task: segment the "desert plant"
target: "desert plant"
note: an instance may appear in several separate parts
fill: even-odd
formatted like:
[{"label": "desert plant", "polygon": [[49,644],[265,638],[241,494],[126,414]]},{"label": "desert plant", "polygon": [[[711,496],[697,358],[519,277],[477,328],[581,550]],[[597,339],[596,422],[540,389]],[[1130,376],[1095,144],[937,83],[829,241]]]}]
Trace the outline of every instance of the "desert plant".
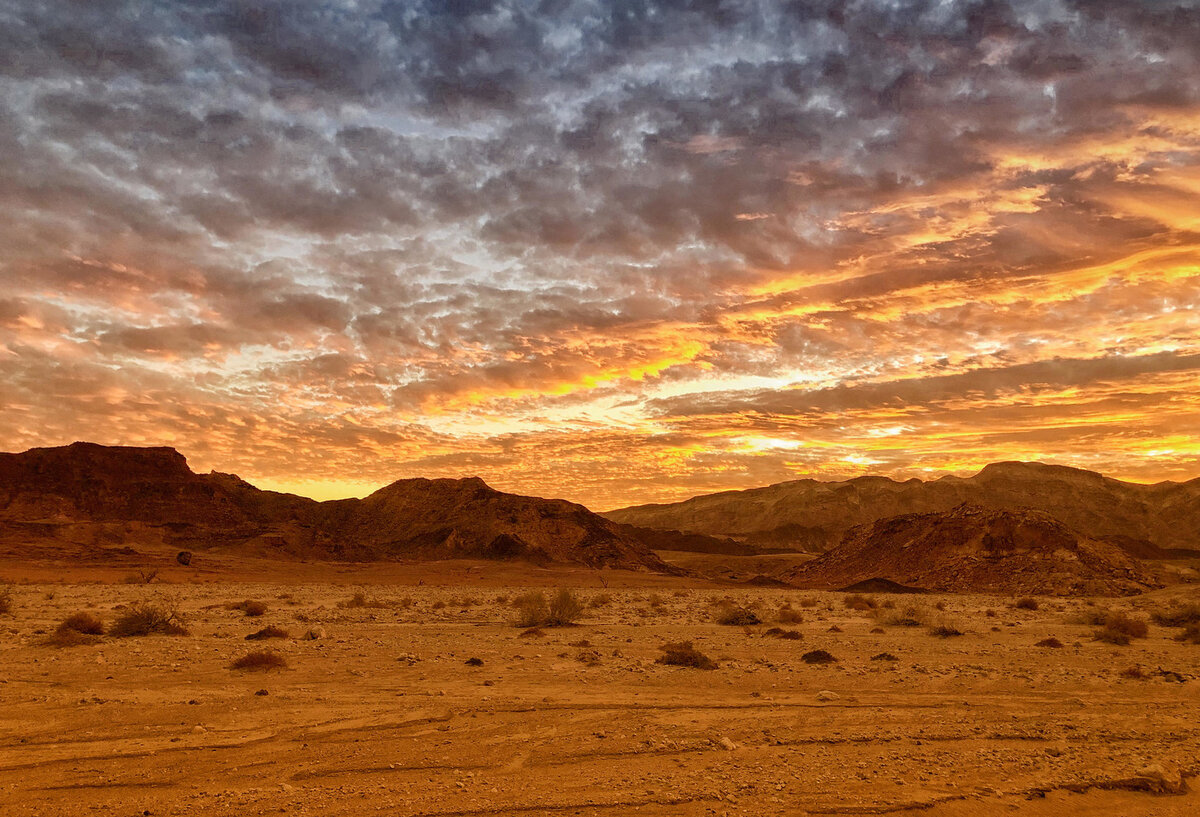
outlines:
[{"label": "desert plant", "polygon": [[189,634],[178,611],[173,605],[165,603],[135,602],[119,616],[110,629],[109,634],[116,637],[134,637],[154,634],[175,635],[185,635]]},{"label": "desert plant", "polygon": [[913,605],[908,605],[901,609],[892,609],[876,615],[876,620],[887,626],[897,626],[918,627],[923,625],[928,617],[928,613],[920,607]]},{"label": "desert plant", "polygon": [[263,640],[277,638],[287,638],[289,634],[286,630],[274,625],[270,625],[262,629],[246,636],[244,640]]},{"label": "desert plant", "polygon": [[1132,638],[1145,638],[1148,633],[1148,625],[1146,621],[1135,618],[1122,611],[1106,612],[1100,623],[1101,628],[1093,633],[1095,639],[1109,643],[1122,646],[1129,644]]},{"label": "desert plant", "polygon": [[590,607],[601,607],[611,604],[613,599],[610,593],[600,593],[591,597],[588,603]]},{"label": "desert plant", "polygon": [[848,609],[862,611],[871,610],[875,609],[877,605],[874,599],[858,594],[854,594],[843,598],[843,604]]},{"label": "desert plant", "polygon": [[254,671],[261,670],[282,669],[287,667],[287,662],[284,656],[269,650],[259,650],[248,653],[230,663],[230,669],[237,670],[250,670]]},{"label": "desert plant", "polygon": [[942,622],[930,627],[929,631],[930,635],[943,638],[962,636],[964,633],[951,623],[946,622]]},{"label": "desert plant", "polygon": [[790,603],[785,603],[779,610],[776,618],[779,623],[788,624],[795,624],[802,623],[804,619],[802,613],[791,606]]},{"label": "desert plant", "polygon": [[771,627],[763,633],[764,637],[772,637],[784,640],[801,640],[803,637],[799,631],[793,630],[788,630],[777,627]]},{"label": "desert plant", "polygon": [[1200,624],[1194,624],[1187,627],[1176,636],[1176,640],[1181,642],[1195,644],[1200,644]]},{"label": "desert plant", "polygon": [[690,640],[665,644],[660,647],[664,654],[656,660],[656,663],[672,666],[688,667],[705,670],[714,670],[718,668],[718,664],[712,659],[695,648]]},{"label": "desert plant", "polygon": [[825,664],[837,663],[837,659],[830,653],[822,649],[819,649],[804,653],[801,657],[801,660],[808,664],[822,665]]},{"label": "desert plant", "polygon": [[1039,609],[1040,605],[1037,599],[1030,597],[1022,597],[1014,602],[1014,608],[1024,610],[1035,611]]},{"label": "desert plant", "polygon": [[1062,642],[1056,638],[1052,637],[1049,637],[1036,642],[1035,646],[1045,648],[1051,648],[1055,649],[1064,647]]},{"label": "desert plant", "polygon": [[241,611],[246,617],[257,617],[265,614],[269,610],[268,605],[264,602],[253,600],[242,600],[244,601],[231,603],[227,605],[227,609]]},{"label": "desert plant", "polygon": [[544,626],[568,626],[576,623],[583,613],[583,604],[574,593],[566,589],[560,589],[549,602],[547,617],[543,623]]},{"label": "desert plant", "polygon": [[882,652],[871,657],[870,661],[885,661],[894,662],[899,660],[895,655],[888,652]]},{"label": "desert plant", "polygon": [[338,602],[337,606],[344,609],[349,608],[360,608],[368,606],[368,599],[365,593],[360,591],[353,594],[350,599]]},{"label": "desert plant", "polygon": [[1173,607],[1165,611],[1155,611],[1151,616],[1152,621],[1158,625],[1172,627],[1183,627],[1191,625],[1200,625],[1200,604],[1192,603],[1186,605]]},{"label": "desert plant", "polygon": [[1120,677],[1131,680],[1144,680],[1148,677],[1144,671],[1140,666],[1132,666],[1118,672]]},{"label": "desert plant", "polygon": [[514,598],[512,604],[516,612],[515,626],[526,628],[534,628],[543,624],[548,614],[548,605],[544,595],[539,591],[530,591]]},{"label": "desert plant", "polygon": [[804,597],[798,600],[799,606],[803,608],[812,608],[818,606],[818,600],[813,597]]},{"label": "desert plant", "polygon": [[59,625],[59,629],[65,629],[88,635],[104,635],[104,625],[101,619],[94,613],[83,611],[70,615]]},{"label": "desert plant", "polygon": [[13,606],[12,601],[13,597],[11,587],[6,583],[0,585],[0,615],[7,615],[12,613]]},{"label": "desert plant", "polygon": [[727,605],[719,608],[715,618],[717,624],[729,626],[752,626],[760,623],[759,617],[752,611],[744,607],[732,605]]}]

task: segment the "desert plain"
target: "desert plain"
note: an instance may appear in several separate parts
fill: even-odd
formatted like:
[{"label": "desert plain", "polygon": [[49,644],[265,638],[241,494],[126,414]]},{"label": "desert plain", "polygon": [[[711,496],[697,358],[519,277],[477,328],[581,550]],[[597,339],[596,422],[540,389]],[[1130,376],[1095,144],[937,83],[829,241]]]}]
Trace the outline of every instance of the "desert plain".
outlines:
[{"label": "desert plain", "polygon": [[[740,585],[649,573],[464,560],[405,564],[271,563],[227,556],[198,569],[174,566],[153,571],[31,560],[0,563],[12,609],[0,618],[0,799],[5,817],[176,815],[738,815],[919,814],[940,817],[995,815],[1200,815],[1200,787],[1187,782],[1200,771],[1200,645],[1178,641],[1179,628],[1155,625],[1123,647],[1096,639],[1087,616],[1111,609],[1138,619],[1200,599],[1198,585],[1178,584],[1126,599],[1038,598],[1035,606],[1002,596],[853,594]],[[139,601],[178,608],[188,635],[98,636],[72,647],[44,643],[67,616],[85,610],[109,624]],[[573,627],[516,627],[514,600],[529,591],[551,593],[569,589],[585,607]],[[661,664],[663,644],[688,641],[719,665],[711,670]],[[283,668],[234,670],[230,663],[260,648],[283,657]],[[744,626],[717,623],[727,609],[749,609],[761,623]],[[287,636],[250,642],[245,637],[271,625]],[[802,656],[821,649],[837,661],[810,665]],[[243,601],[261,601],[266,611],[248,616]],[[935,636],[939,625],[962,635]],[[1036,646],[1053,637],[1062,647]]]}]

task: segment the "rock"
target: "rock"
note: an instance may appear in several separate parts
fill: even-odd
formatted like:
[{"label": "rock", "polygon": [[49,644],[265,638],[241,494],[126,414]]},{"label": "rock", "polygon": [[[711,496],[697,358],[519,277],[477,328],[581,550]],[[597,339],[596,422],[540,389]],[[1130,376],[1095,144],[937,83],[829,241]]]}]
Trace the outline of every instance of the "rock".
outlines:
[{"label": "rock", "polygon": [[738,748],[737,744],[727,737],[722,735],[717,742],[722,748],[728,751],[732,751]]},{"label": "rock", "polygon": [[840,699],[840,695],[834,692],[827,690],[822,690],[817,693],[816,697],[818,701],[835,701]]},{"label": "rock", "polygon": [[318,640],[327,638],[326,630],[322,627],[315,627],[306,631],[303,637],[303,640]]},{"label": "rock", "polygon": [[1131,781],[1131,788],[1154,793],[1167,794],[1182,794],[1188,791],[1187,786],[1178,767],[1165,763],[1153,763],[1136,771]]},{"label": "rock", "polygon": [[183,566],[190,566],[193,557],[191,552],[187,551],[180,551],[176,557],[176,561]]}]

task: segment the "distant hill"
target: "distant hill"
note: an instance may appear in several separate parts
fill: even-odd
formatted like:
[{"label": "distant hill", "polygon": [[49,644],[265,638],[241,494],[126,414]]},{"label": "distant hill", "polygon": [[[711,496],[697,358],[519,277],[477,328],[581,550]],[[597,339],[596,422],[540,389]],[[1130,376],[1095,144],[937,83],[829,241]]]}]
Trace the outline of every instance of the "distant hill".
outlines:
[{"label": "distant hill", "polygon": [[292,495],[259,490],[236,476],[214,472],[204,475],[192,472],[183,456],[171,448],[135,448],[76,443],[64,447],[33,449],[20,454],[0,454],[0,547],[110,548],[128,546],[168,546],[182,550],[227,549],[249,554],[354,560],[476,558],[528,560],[539,563],[572,563],[590,566],[674,572],[651,551],[652,543],[663,538],[661,532],[644,532],[609,521],[574,503],[507,494],[488,487],[481,479],[406,479],[388,485],[365,498],[320,502]]},{"label": "distant hill", "polygon": [[897,515],[947,511],[966,503],[988,508],[1042,511],[1091,538],[1113,537],[1145,553],[1200,548],[1200,479],[1182,483],[1169,482],[1147,485],[1124,482],[1089,471],[1039,463],[1005,462],[992,464],[970,478],[947,476],[929,481],[915,479],[897,481],[882,477],[862,477],[841,482],[823,482],[809,479],[787,482],[761,488],[704,495],[678,503],[636,506],[604,513],[607,518],[626,524],[738,539],[752,545],[791,546],[817,553],[836,546],[849,528]]},{"label": "distant hill", "polygon": [[890,583],[936,591],[1050,595],[1123,595],[1141,592],[1157,585],[1141,565],[1118,546],[1082,536],[1046,514],[1035,511],[1007,511],[963,505],[949,511],[904,515],[876,521],[850,530],[841,545],[815,559],[782,572],[778,577],[801,587],[827,589]]}]

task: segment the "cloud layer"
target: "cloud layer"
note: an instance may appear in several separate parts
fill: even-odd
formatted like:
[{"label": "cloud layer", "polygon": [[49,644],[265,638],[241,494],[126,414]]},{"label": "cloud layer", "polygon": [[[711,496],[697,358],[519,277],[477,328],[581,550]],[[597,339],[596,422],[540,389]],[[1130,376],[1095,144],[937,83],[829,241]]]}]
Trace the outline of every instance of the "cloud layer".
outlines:
[{"label": "cloud layer", "polygon": [[6,451],[70,441],[176,445],[198,466],[323,496],[358,492],[402,476],[480,474],[499,487],[613,506],[805,476],[963,472],[1000,458],[1047,459],[1141,480],[1200,476],[1200,309],[1200,5],[1194,2],[684,2],[382,2],[41,3],[0,0],[0,431]]}]

